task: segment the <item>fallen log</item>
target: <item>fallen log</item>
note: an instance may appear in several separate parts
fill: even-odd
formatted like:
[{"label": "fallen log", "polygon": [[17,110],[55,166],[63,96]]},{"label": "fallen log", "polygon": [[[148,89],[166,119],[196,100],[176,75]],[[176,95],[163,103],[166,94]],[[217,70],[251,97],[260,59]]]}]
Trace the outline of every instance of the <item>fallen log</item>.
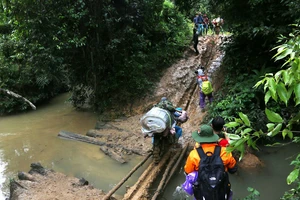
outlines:
[{"label": "fallen log", "polygon": [[77,134],[65,131],[60,131],[58,135],[58,136],[63,138],[75,140],[97,145],[102,146],[107,144],[104,142],[99,141],[90,137],[79,134]]},{"label": "fallen log", "polygon": [[153,183],[157,178],[157,176],[164,168],[164,167],[169,160],[171,153],[171,151],[170,151],[166,153],[158,164],[154,164],[156,163],[152,162],[139,178],[135,184],[128,189],[122,200],[140,200],[149,199],[150,197],[149,189]]},{"label": "fallen log", "polygon": [[189,147],[189,143],[187,143],[184,147],[177,161],[173,167],[171,173],[170,171],[170,175],[166,181],[164,185],[163,190],[164,190],[166,186],[175,172],[182,161],[182,160],[184,157]]},{"label": "fallen log", "polygon": [[163,190],[165,183],[169,174],[169,173],[173,167],[175,162],[176,162],[177,158],[180,156],[180,152],[182,151],[177,151],[179,152],[176,152],[174,156],[172,156],[171,160],[169,162],[165,171],[158,187],[153,196],[151,200],[156,200]]},{"label": "fallen log", "polygon": [[113,193],[115,193],[128,179],[133,173],[147,161],[152,154],[151,152],[150,154],[149,154],[138,164],[129,172],[127,176],[126,176],[111,190],[106,194],[102,200],[109,200],[109,199]]},{"label": "fallen log", "polygon": [[105,155],[107,155],[117,161],[123,164],[124,163],[126,163],[125,159],[118,152],[114,151],[114,149],[107,146],[101,146],[100,149]]}]

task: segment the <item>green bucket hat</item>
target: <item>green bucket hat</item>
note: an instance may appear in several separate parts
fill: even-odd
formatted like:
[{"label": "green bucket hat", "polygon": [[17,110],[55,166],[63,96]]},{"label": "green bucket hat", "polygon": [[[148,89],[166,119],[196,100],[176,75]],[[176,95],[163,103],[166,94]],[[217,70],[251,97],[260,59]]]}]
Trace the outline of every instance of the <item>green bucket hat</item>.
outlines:
[{"label": "green bucket hat", "polygon": [[208,143],[217,142],[219,138],[220,137],[216,134],[214,134],[212,127],[206,124],[204,124],[200,126],[200,128],[196,131],[192,132],[192,137],[196,142],[201,143]]}]

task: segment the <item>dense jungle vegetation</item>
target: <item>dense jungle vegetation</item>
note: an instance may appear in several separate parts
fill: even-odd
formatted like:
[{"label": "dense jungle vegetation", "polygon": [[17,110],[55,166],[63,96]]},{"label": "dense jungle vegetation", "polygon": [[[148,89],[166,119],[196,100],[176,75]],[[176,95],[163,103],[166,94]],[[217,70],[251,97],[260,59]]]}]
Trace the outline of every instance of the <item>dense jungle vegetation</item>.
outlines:
[{"label": "dense jungle vegetation", "polygon": [[[70,99],[75,107],[91,106],[95,111],[101,111],[115,104],[129,102],[152,89],[164,68],[169,66],[175,59],[180,57],[185,49],[191,44],[192,32],[192,18],[196,12],[207,13],[210,19],[220,14],[225,21],[226,28],[231,34],[229,41],[224,47],[225,55],[222,68],[224,72],[225,80],[223,89],[216,94],[215,101],[208,112],[213,116],[221,115],[231,122],[227,124],[239,137],[232,147],[244,153],[243,144],[256,148],[256,143],[271,136],[282,136],[299,142],[299,134],[295,130],[299,129],[300,79],[300,36],[299,32],[300,12],[300,0],[217,0],[176,0],[172,1],[166,0],[78,0],[42,1],[36,0],[26,1],[2,0],[0,8],[0,88],[12,91],[25,97],[35,104],[39,104],[64,91],[71,91],[73,95]],[[25,101],[0,93],[0,114],[11,113],[31,108]],[[300,155],[293,162],[295,169],[288,178],[288,183],[296,183],[295,189],[286,193],[283,199],[299,199],[300,186],[299,181]]]}]

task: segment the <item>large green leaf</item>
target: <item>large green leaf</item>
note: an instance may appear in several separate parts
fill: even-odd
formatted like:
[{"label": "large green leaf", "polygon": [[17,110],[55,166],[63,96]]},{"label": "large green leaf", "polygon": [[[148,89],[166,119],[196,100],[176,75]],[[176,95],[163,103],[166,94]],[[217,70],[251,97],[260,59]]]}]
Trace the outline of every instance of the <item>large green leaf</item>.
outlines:
[{"label": "large green leaf", "polygon": [[289,129],[285,129],[282,131],[282,135],[284,139],[286,136],[287,134],[291,140],[293,136],[292,130],[291,132]]},{"label": "large green leaf", "polygon": [[272,122],[278,123],[282,123],[283,121],[282,117],[278,114],[266,108],[265,111],[266,114],[268,119]]},{"label": "large green leaf", "polygon": [[266,92],[265,95],[264,99],[265,103],[266,104],[267,104],[271,96],[271,94],[270,90]]},{"label": "large green leaf", "polygon": [[239,112],[239,115],[242,120],[245,124],[245,125],[250,126],[250,122],[247,115],[246,115],[241,112]]},{"label": "large green leaf", "polygon": [[293,50],[291,49],[286,49],[282,51],[280,55],[278,55],[275,59],[275,61],[285,58],[287,55],[291,54]]},{"label": "large green leaf", "polygon": [[273,123],[268,123],[266,126],[268,127],[268,131],[271,131],[273,128],[274,130],[275,124]]},{"label": "large green leaf", "polygon": [[294,90],[295,96],[296,105],[300,104],[300,83],[299,83],[295,86]]},{"label": "large green leaf", "polygon": [[238,135],[236,134],[233,134],[227,133],[227,137],[228,136],[230,140],[237,140],[242,138]]},{"label": "large green leaf", "polygon": [[287,180],[287,184],[289,185],[294,182],[294,181],[298,179],[299,175],[300,169],[295,169],[288,175]]},{"label": "large green leaf", "polygon": [[277,85],[277,89],[276,90],[279,97],[281,101],[283,101],[287,107],[288,99],[288,94],[287,89],[286,89],[284,84],[281,82]]},{"label": "large green leaf", "polygon": [[269,136],[273,137],[278,134],[282,127],[282,124],[280,123],[278,124],[277,125],[272,131],[267,134]]},{"label": "large green leaf", "polygon": [[229,128],[235,127],[241,125],[239,123],[235,122],[230,122],[224,125]]}]

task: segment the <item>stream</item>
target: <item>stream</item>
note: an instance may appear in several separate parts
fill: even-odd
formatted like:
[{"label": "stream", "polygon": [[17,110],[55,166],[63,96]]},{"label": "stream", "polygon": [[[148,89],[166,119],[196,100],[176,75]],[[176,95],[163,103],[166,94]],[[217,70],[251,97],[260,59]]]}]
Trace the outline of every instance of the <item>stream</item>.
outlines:
[{"label": "stream", "polygon": [[[144,158],[137,156],[133,156],[127,164],[120,164],[106,156],[100,151],[98,146],[76,141],[62,139],[57,136],[59,131],[63,130],[85,135],[88,130],[94,128],[97,120],[96,114],[86,111],[77,111],[66,101],[71,94],[65,93],[53,99],[45,106],[38,107],[36,111],[30,111],[20,114],[0,117],[0,200],[3,200],[9,196],[9,179],[16,178],[18,171],[28,172],[30,169],[30,164],[34,162],[40,162],[44,167],[53,169],[55,171],[79,178],[84,178],[90,182],[94,187],[108,191],[116,184],[138,163]],[[280,148],[276,147],[262,147],[258,156],[265,164],[265,168],[257,170],[247,171],[240,170],[238,175],[230,175],[234,195],[234,199],[241,199],[249,194],[246,188],[251,187],[258,190],[261,194],[260,199],[265,200],[279,200],[286,190],[292,188],[286,184],[286,178],[293,168],[289,163],[295,158],[299,152],[299,144],[289,144]],[[176,191],[177,186],[180,186],[185,180],[182,168],[184,164],[183,162],[180,170],[177,175],[172,178],[161,199],[173,200],[178,199],[193,199],[184,193]],[[147,166],[147,162],[117,191],[117,195],[123,195],[125,192],[125,186],[133,185]]]}]

